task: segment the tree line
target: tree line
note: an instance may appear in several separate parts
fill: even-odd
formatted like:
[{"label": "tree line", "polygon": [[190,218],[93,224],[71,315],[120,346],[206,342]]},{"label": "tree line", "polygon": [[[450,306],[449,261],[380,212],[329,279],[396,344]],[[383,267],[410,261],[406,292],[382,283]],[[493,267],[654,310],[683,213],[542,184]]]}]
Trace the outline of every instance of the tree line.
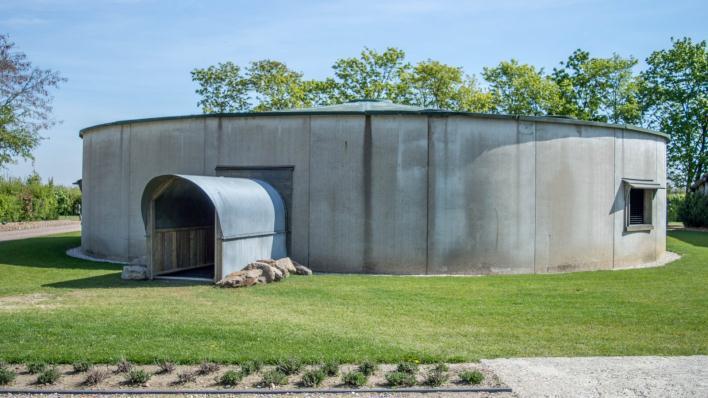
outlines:
[{"label": "tree line", "polygon": [[408,61],[403,50],[390,47],[382,51],[366,48],[357,56],[335,60],[331,76],[321,80],[308,79],[282,62],[270,59],[254,61],[242,67],[233,62],[226,62],[204,68],[196,68],[191,72],[192,80],[197,83],[198,105],[204,113],[256,112],[327,105],[359,99],[385,99],[393,102],[431,108],[458,111],[540,116],[549,115],[565,116],[584,120],[636,125],[662,131],[671,136],[667,152],[670,179],[675,187],[688,188],[693,181],[708,170],[707,128],[708,124],[708,58],[705,41],[695,42],[690,38],[672,39],[670,48],[654,51],[645,59],[646,67],[637,73],[638,59],[615,54],[606,58],[592,56],[589,52],[578,49],[550,71],[511,59],[481,70],[481,81],[460,67],[429,59],[414,64]]}]

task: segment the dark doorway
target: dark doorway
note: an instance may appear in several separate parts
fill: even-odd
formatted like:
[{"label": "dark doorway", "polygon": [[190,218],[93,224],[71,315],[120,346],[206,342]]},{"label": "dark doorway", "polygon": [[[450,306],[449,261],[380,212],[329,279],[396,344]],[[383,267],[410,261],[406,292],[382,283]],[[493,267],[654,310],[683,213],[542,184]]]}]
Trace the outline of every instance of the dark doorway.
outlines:
[{"label": "dark doorway", "polygon": [[154,276],[163,276],[205,279],[214,279],[214,251],[215,211],[210,199],[195,185],[183,180],[176,180],[154,200],[153,221],[152,256],[153,272]]}]

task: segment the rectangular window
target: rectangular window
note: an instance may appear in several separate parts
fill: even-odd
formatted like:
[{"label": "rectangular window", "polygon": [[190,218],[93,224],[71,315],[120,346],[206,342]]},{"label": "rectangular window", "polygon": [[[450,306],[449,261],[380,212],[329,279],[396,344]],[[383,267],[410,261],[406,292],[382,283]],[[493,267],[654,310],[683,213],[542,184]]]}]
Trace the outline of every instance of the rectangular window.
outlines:
[{"label": "rectangular window", "polygon": [[645,190],[639,189],[630,189],[629,219],[629,225],[649,224],[649,222],[645,222]]},{"label": "rectangular window", "polygon": [[657,189],[661,189],[659,184],[651,180],[623,179],[625,192],[625,231],[647,231],[653,229],[653,202]]}]

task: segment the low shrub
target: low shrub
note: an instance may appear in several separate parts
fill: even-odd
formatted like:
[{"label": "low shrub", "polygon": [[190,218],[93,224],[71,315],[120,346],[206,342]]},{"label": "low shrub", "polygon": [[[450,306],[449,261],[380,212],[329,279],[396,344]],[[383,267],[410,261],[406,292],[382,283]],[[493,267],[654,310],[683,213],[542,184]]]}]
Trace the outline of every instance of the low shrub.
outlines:
[{"label": "low shrub", "polygon": [[481,383],[484,379],[484,375],[479,371],[475,370],[473,371],[464,371],[459,374],[460,381],[466,384],[471,384],[476,385]]},{"label": "low shrub", "polygon": [[260,361],[256,360],[249,360],[240,364],[240,370],[244,377],[256,373],[260,371],[263,365],[264,364]]},{"label": "low shrub", "polygon": [[340,364],[338,361],[334,360],[327,360],[322,364],[321,369],[327,376],[337,376],[339,373],[339,368]]},{"label": "low shrub", "polygon": [[226,386],[234,386],[238,384],[242,380],[243,376],[242,372],[237,372],[233,370],[229,370],[222,375],[218,380],[219,384]]},{"label": "low shrub", "polygon": [[391,387],[399,387],[403,386],[408,387],[416,385],[416,380],[415,375],[407,372],[399,371],[394,371],[386,374],[385,378]]},{"label": "low shrub", "polygon": [[367,384],[368,379],[367,375],[360,371],[354,371],[343,374],[342,378],[342,382],[347,386],[355,388],[361,387]]},{"label": "low shrub", "polygon": [[449,369],[448,365],[444,363],[440,362],[438,364],[437,362],[431,370],[433,371],[442,372],[447,372]]},{"label": "low shrub", "polygon": [[317,387],[325,380],[326,376],[325,372],[321,369],[312,369],[314,370],[309,370],[304,373],[301,381],[303,386],[308,387]]},{"label": "low shrub", "polygon": [[217,363],[204,361],[206,362],[201,363],[197,372],[201,375],[205,375],[218,371],[220,367]]},{"label": "low shrub", "polygon": [[424,383],[429,386],[433,387],[437,387],[442,385],[448,381],[449,377],[447,373],[448,369],[447,365],[439,363],[429,370],[426,376]]},{"label": "low shrub", "polygon": [[262,378],[258,386],[265,387],[276,386],[280,385],[284,385],[288,383],[288,376],[284,373],[276,369],[267,372],[263,374]]},{"label": "low shrub", "polygon": [[134,369],[129,371],[127,375],[125,380],[127,384],[134,385],[142,385],[146,383],[150,380],[151,376],[148,372],[142,369]]},{"label": "low shrub", "polygon": [[289,359],[279,360],[276,366],[276,370],[277,370],[286,375],[290,375],[297,374],[301,370],[303,366],[302,362],[296,359],[292,358],[287,358]]},{"label": "low shrub", "polygon": [[375,362],[367,360],[363,361],[358,367],[358,371],[368,377],[369,376],[373,375],[376,371],[378,367],[378,366]]},{"label": "low shrub", "polygon": [[77,361],[72,364],[73,369],[74,373],[81,373],[86,372],[91,369],[92,365],[92,363],[88,361],[83,360],[81,361]]},{"label": "low shrub", "polygon": [[158,368],[158,372],[156,373],[163,374],[168,374],[172,373],[175,369],[175,363],[173,362],[162,360],[158,360],[156,364],[157,364]]},{"label": "low shrub", "polygon": [[43,362],[30,362],[26,364],[27,372],[31,374],[37,374],[41,373],[46,370],[48,366],[47,363]]},{"label": "low shrub", "polygon": [[177,377],[176,383],[181,384],[192,383],[196,381],[197,377],[196,373],[189,371],[184,371],[180,373],[179,373]]},{"label": "low shrub", "polygon": [[0,385],[7,385],[14,381],[16,377],[16,373],[14,371],[3,366],[4,367],[0,367]]},{"label": "low shrub", "polygon": [[49,385],[54,384],[58,381],[61,376],[60,372],[58,371],[56,367],[52,366],[48,367],[40,373],[37,379],[37,384],[45,385]]},{"label": "low shrub", "polygon": [[129,361],[124,358],[121,358],[116,364],[116,373],[127,373],[131,371],[133,367],[133,364]]},{"label": "low shrub", "polygon": [[93,386],[97,385],[110,376],[107,371],[102,369],[97,369],[95,368],[90,370],[85,379],[83,384],[89,386]]},{"label": "low shrub", "polygon": [[686,227],[708,227],[708,195],[704,195],[699,193],[692,193],[687,195],[686,195],[678,210],[679,217]]},{"label": "low shrub", "polygon": [[679,212],[683,205],[685,198],[685,194],[668,194],[667,197],[667,218],[669,222],[674,222],[681,221],[679,214]]},{"label": "low shrub", "polygon": [[405,361],[407,362],[402,362],[397,365],[397,371],[400,372],[404,373],[413,374],[417,373],[418,369],[418,365],[413,362],[409,362]]}]

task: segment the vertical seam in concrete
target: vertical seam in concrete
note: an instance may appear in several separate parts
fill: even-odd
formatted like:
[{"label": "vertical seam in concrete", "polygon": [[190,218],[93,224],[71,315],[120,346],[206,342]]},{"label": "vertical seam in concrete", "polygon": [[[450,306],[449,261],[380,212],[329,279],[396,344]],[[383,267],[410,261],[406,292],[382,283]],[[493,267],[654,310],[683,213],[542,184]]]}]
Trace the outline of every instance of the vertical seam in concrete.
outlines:
[{"label": "vertical seam in concrete", "polygon": [[[126,206],[129,210],[125,213],[127,216],[127,223],[128,245],[127,243],[128,251],[128,257],[133,253],[132,246],[133,239],[131,238],[132,234],[132,224],[131,222],[132,218],[130,214],[130,205],[129,200],[133,197],[132,192],[133,183],[132,182],[132,167],[131,169],[132,161],[131,157],[132,155],[132,123],[128,130],[128,137],[127,146],[128,150],[127,161],[127,179],[128,187],[127,192],[128,202]],[[140,257],[139,255],[136,257]]]},{"label": "vertical seam in concrete", "polygon": [[[652,215],[655,217],[652,217],[652,224],[660,222],[665,222],[662,220],[658,220],[658,212],[659,206],[657,198],[658,194],[658,191],[655,191],[653,195],[654,195],[654,200],[652,200]],[[659,138],[654,139],[655,143],[655,173],[654,175],[657,182],[658,182],[659,171],[658,160],[658,144]],[[659,237],[658,228],[654,228],[653,230],[655,238],[654,252],[655,262],[658,261],[659,258],[657,254],[657,250]]]},{"label": "vertical seam in concrete", "polygon": [[[537,198],[537,175],[538,171],[537,150],[537,144],[538,140],[537,137],[536,124],[534,121],[533,126],[533,139],[534,161],[534,173],[533,177],[534,179],[533,185],[534,189],[534,204],[533,208],[534,216],[534,230],[533,235],[534,239],[533,246],[533,274],[537,273],[536,266],[537,234],[537,209],[538,205]],[[518,131],[518,126],[519,122],[517,119],[517,133]]]},{"label": "vertical seam in concrete", "polygon": [[371,115],[365,115],[365,124],[363,148],[363,178],[364,200],[364,259],[363,269],[365,273],[371,273],[376,270],[371,261],[372,257],[373,242],[372,237],[373,228],[372,221],[372,183],[373,185],[372,176],[373,158],[372,154],[373,148],[372,125]]},{"label": "vertical seam in concrete", "polygon": [[207,120],[205,117],[203,120],[203,130],[202,134],[203,142],[203,172],[202,170],[203,175],[212,175],[216,174],[214,169],[214,174],[211,174],[210,170],[210,174],[207,174],[207,137],[206,139],[207,133]]},{"label": "vertical seam in concrete", "polygon": [[425,274],[429,275],[429,246],[430,230],[429,232],[430,224],[430,197],[431,193],[430,186],[430,162],[431,154],[430,150],[431,144],[431,116],[427,116],[427,128],[426,165],[426,226],[425,245],[426,249],[425,268]]},{"label": "vertical seam in concrete", "polygon": [[308,132],[307,136],[308,142],[308,168],[307,173],[308,185],[307,199],[308,207],[307,211],[308,213],[307,220],[308,224],[307,235],[307,253],[306,264],[310,267],[310,253],[311,249],[310,240],[312,228],[311,211],[312,202],[311,201],[311,194],[312,172],[311,164],[312,156],[312,144],[311,135],[312,131],[311,126],[312,116],[307,116]]},{"label": "vertical seam in concrete", "polygon": [[[617,195],[618,188],[616,187],[617,179],[617,167],[616,163],[617,157],[617,131],[615,128],[613,136],[613,169],[612,178],[613,208],[614,206],[614,202]],[[615,257],[616,225],[617,221],[616,218],[617,210],[611,213],[613,214],[612,221],[612,268],[615,269]]]}]

